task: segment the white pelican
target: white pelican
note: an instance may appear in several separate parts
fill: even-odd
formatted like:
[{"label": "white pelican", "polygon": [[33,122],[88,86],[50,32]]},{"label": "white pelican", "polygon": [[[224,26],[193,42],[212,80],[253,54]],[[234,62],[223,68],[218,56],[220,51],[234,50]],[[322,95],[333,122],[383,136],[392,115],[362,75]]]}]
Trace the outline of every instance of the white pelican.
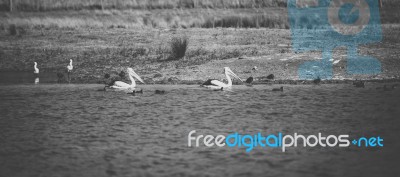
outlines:
[{"label": "white pelican", "polygon": [[129,78],[131,80],[131,84],[126,83],[121,81],[116,81],[109,85],[110,86],[105,86],[107,87],[115,89],[133,89],[137,86],[136,85],[135,81],[133,77],[134,77],[141,82],[144,83],[144,81],[136,74],[132,68],[129,68],[127,69]]},{"label": "white pelican", "polygon": [[202,86],[208,88],[215,89],[219,89],[228,88],[232,86],[232,81],[230,77],[231,76],[243,82],[237,75],[233,73],[229,67],[224,67],[224,74],[225,74],[228,81],[228,83],[227,84],[217,80],[210,79],[201,85]]},{"label": "white pelican", "polygon": [[67,65],[68,72],[71,72],[73,70],[72,59],[70,59],[70,62],[68,66]]}]

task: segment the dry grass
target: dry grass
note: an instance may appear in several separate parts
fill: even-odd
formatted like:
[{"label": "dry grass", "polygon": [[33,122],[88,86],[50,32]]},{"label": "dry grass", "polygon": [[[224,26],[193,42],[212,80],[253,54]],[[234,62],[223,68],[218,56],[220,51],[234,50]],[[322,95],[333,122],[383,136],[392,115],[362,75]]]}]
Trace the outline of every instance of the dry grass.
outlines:
[{"label": "dry grass", "polygon": [[[269,1],[261,0],[103,0],[103,5],[101,0],[14,0],[14,9],[24,11],[38,11],[61,10],[103,9],[101,8],[107,9],[164,9],[187,8],[252,8],[275,7],[286,7],[286,0],[267,0]],[[8,10],[8,0],[1,0],[0,3],[1,10]]]},{"label": "dry grass", "polygon": [[188,9],[183,10],[179,9],[171,10],[124,10],[126,11],[111,10],[99,11],[101,10],[87,11],[59,11],[40,13],[27,12],[23,13],[7,13],[0,17],[0,24],[3,26],[8,26],[12,24],[29,29],[35,29],[68,28],[72,29],[81,28],[136,28],[140,27],[163,28],[214,28],[219,27],[252,28],[287,28],[287,12],[281,8],[275,8],[271,9],[260,9],[256,10],[250,9]]},{"label": "dry grass", "polygon": [[[24,11],[43,11],[66,10],[77,10],[88,9],[92,10],[105,8],[103,9],[145,9],[149,10],[154,9],[165,9],[188,8],[255,8],[278,7],[287,7],[286,0],[13,0],[15,10]],[[383,4],[385,8],[388,7],[395,8],[400,6],[397,0],[383,0]],[[9,9],[8,4],[9,0],[0,0],[0,11],[8,11]]]},{"label": "dry grass", "polygon": [[171,53],[170,60],[178,60],[184,57],[185,57],[186,52],[188,48],[189,43],[189,39],[186,37],[174,37],[171,41],[170,46],[171,44]]}]

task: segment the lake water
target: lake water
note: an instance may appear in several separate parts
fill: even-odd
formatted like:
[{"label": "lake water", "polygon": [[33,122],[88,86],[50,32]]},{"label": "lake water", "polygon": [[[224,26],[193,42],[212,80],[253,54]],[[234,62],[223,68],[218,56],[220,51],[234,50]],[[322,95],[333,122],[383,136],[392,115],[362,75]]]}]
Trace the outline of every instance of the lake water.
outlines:
[{"label": "lake water", "polygon": [[[284,85],[284,92],[272,92],[271,89],[279,86],[260,85],[252,87],[236,86],[230,91],[214,91],[194,86],[139,85],[145,92],[134,96],[128,95],[124,92],[100,91],[102,85],[44,84],[0,85],[0,176],[72,176],[232,176],[395,176],[400,173],[398,166],[400,157],[398,151],[400,147],[400,89],[389,91],[376,90],[384,84],[367,83],[366,88],[358,89],[349,84],[327,85]],[[197,134],[226,135],[234,132],[247,133],[275,133],[282,132],[286,134],[300,133],[306,135],[321,133],[328,135],[348,134],[352,137],[371,136],[380,136],[384,138],[384,147],[376,148],[360,148],[353,146],[346,148],[311,148],[307,147],[289,148],[284,154],[280,149],[256,148],[249,153],[237,148],[223,148],[187,147],[187,135],[192,130],[196,130]],[[156,89],[165,90],[167,94],[161,95],[153,94]]]}]

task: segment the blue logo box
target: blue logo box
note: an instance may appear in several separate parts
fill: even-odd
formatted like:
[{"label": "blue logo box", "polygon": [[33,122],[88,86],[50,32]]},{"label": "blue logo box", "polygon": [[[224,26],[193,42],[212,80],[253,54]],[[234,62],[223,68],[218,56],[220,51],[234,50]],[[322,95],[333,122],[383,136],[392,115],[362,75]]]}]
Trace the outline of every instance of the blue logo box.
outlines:
[{"label": "blue logo box", "polygon": [[337,47],[343,46],[347,48],[347,73],[352,75],[357,74],[377,74],[381,73],[381,63],[377,59],[370,56],[362,56],[358,54],[357,49],[359,45],[370,44],[382,41],[382,31],[380,17],[378,0],[288,0],[288,14],[292,38],[292,47],[295,52],[317,51],[322,51],[322,60],[310,59],[315,61],[307,61],[300,65],[298,69],[298,73],[299,79],[305,80],[318,78],[325,79],[332,79],[333,75],[333,50]]}]

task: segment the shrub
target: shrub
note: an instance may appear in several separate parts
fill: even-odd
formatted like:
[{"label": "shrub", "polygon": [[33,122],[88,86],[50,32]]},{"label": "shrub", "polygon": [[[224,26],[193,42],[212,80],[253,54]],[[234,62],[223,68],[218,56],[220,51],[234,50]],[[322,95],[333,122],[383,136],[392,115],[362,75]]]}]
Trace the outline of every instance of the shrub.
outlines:
[{"label": "shrub", "polygon": [[174,59],[177,60],[183,58],[185,55],[188,47],[189,41],[190,40],[186,37],[175,37],[177,38],[173,38],[170,45],[171,45],[171,54],[170,59]]}]

